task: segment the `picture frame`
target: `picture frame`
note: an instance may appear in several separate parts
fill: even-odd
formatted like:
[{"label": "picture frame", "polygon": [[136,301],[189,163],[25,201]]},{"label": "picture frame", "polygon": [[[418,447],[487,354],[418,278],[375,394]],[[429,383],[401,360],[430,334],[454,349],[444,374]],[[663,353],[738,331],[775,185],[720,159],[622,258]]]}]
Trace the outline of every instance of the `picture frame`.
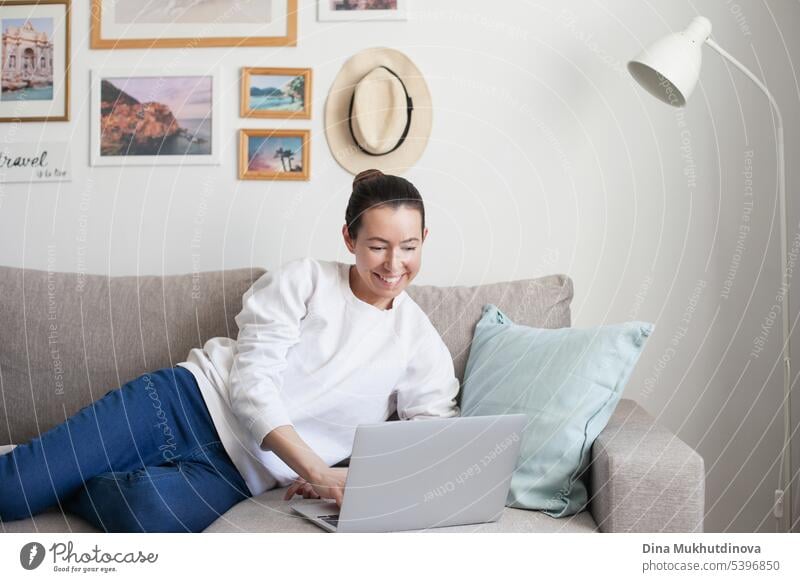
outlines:
[{"label": "picture frame", "polygon": [[239,129],[239,166],[238,179],[243,180],[310,180],[310,130]]},{"label": "picture frame", "polygon": [[297,0],[176,0],[166,0],[156,3],[137,0],[92,0],[90,31],[90,45],[92,49],[190,48],[236,46],[297,46]]},{"label": "picture frame", "polygon": [[183,68],[180,73],[163,74],[163,69],[138,70],[132,75],[127,70],[107,69],[91,71],[90,146],[90,161],[92,166],[129,165],[220,165],[221,109],[218,71],[205,68]]},{"label": "picture frame", "polygon": [[312,72],[311,68],[275,68],[244,67],[242,71],[241,82],[240,116],[255,118],[278,118],[311,119]]},{"label": "picture frame", "polygon": [[318,6],[317,21],[384,21],[389,20],[402,21],[407,20],[407,0],[318,0]]},{"label": "picture frame", "polygon": [[70,121],[70,40],[71,0],[0,0],[0,30],[2,30],[3,46],[0,54],[0,122],[45,122]]}]

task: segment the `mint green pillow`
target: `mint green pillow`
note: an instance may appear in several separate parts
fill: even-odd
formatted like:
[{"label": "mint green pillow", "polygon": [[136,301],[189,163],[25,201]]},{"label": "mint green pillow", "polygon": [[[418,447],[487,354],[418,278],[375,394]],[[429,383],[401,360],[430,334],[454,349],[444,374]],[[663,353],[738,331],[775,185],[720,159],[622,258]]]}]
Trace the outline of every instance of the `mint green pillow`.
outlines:
[{"label": "mint green pillow", "polygon": [[543,329],[515,324],[493,304],[486,304],[476,328],[465,371],[461,404],[462,416],[525,413],[528,418],[521,445],[520,456],[511,483],[506,505],[511,507],[540,510],[553,517],[567,516],[581,511],[587,503],[587,489],[579,477],[589,465],[591,445],[610,419],[643,348],[644,342],[654,328],[653,324],[639,321],[582,329],[575,328]]}]

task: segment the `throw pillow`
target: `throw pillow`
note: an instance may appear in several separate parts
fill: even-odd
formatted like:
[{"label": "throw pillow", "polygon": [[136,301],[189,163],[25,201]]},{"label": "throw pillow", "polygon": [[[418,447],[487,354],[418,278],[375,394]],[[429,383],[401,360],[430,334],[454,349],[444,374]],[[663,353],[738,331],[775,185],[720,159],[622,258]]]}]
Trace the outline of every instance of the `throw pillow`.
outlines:
[{"label": "throw pillow", "polygon": [[506,505],[511,507],[540,510],[553,517],[562,517],[582,511],[587,502],[587,490],[580,476],[589,465],[591,445],[610,419],[646,341],[654,328],[653,324],[639,321],[582,329],[575,328],[543,329],[515,324],[493,304],[487,304],[477,325],[465,371],[462,401],[462,416],[523,413],[529,417],[521,443],[520,457],[512,479]]}]

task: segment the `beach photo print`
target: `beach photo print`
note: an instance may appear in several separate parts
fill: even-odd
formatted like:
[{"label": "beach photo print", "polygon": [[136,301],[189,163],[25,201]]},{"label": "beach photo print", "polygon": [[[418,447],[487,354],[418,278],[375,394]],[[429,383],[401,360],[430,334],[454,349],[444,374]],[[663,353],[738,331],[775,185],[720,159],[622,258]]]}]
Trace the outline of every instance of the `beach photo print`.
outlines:
[{"label": "beach photo print", "polygon": [[293,68],[244,68],[242,72],[240,114],[243,117],[278,118],[311,119],[311,86],[312,74],[311,69]]},{"label": "beach photo print", "polygon": [[310,144],[310,132],[306,130],[271,130],[241,129],[240,134],[239,163],[239,179],[246,180],[308,180],[310,176],[309,158]]},{"label": "beach photo print", "polygon": [[92,165],[155,165],[218,164],[219,115],[217,102],[216,75],[204,74],[166,76],[146,73],[131,75],[94,71],[92,77]]}]

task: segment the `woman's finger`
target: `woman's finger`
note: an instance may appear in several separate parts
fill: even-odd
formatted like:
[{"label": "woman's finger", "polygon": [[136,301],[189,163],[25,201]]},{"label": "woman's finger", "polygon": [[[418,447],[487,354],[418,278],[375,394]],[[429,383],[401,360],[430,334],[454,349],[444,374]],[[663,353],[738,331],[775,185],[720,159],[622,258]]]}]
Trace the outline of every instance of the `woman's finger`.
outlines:
[{"label": "woman's finger", "polygon": [[301,485],[295,481],[295,482],[291,484],[289,488],[288,488],[284,497],[284,500],[289,500],[294,495],[297,490]]}]

